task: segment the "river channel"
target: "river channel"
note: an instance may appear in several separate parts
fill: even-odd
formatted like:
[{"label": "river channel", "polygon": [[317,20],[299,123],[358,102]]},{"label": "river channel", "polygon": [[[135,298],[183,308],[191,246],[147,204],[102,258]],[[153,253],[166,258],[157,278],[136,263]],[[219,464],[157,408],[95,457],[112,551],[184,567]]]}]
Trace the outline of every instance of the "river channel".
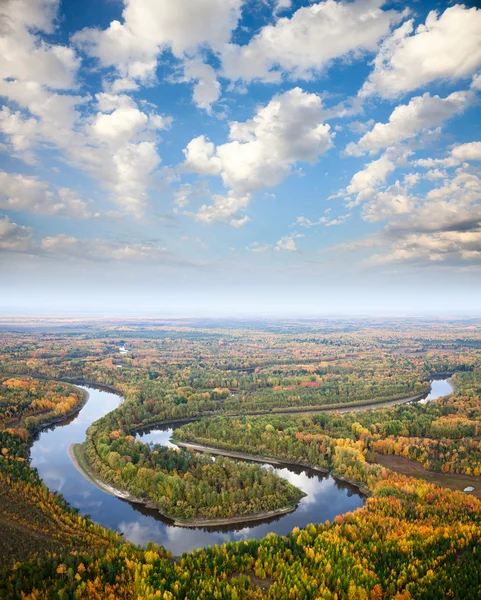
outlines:
[{"label": "river channel", "polygon": [[[69,419],[43,431],[38,435],[31,449],[31,463],[38,471],[41,478],[51,490],[61,492],[67,501],[84,515],[89,514],[93,521],[123,533],[133,543],[144,545],[150,541],[160,544],[176,555],[209,545],[254,538],[261,538],[271,531],[282,536],[287,534],[296,526],[303,528],[308,524],[321,522],[362,506],[365,498],[353,486],[307,469],[290,466],[270,468],[306,493],[295,512],[264,522],[260,521],[230,527],[202,528],[190,528],[176,527],[156,511],[112,496],[96,487],[75,468],[68,453],[69,446],[73,443],[83,443],[86,429],[95,421],[118,406],[120,397],[112,393],[91,388],[85,388],[90,394],[89,400],[79,412]],[[173,429],[166,427],[139,436],[142,442],[153,442],[175,447],[169,440]],[[450,393],[452,389],[448,380],[432,381],[431,392],[425,401],[431,400]]]}]

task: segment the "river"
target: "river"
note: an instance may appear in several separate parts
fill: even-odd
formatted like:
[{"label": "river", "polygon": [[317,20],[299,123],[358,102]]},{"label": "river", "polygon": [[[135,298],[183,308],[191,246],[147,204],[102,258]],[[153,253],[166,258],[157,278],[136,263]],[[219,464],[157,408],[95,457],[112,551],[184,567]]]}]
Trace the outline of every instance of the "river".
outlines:
[{"label": "river", "polygon": [[[150,541],[160,544],[176,555],[209,545],[254,538],[259,539],[271,532],[286,536],[295,526],[303,527],[312,522],[318,523],[363,506],[364,498],[354,487],[336,480],[329,475],[318,474],[311,470],[289,466],[272,469],[280,476],[284,477],[307,494],[294,512],[266,522],[249,523],[232,527],[202,528],[186,528],[173,526],[170,521],[161,517],[158,512],[107,494],[95,486],[75,468],[68,453],[69,446],[73,443],[83,443],[86,429],[95,421],[118,406],[120,397],[112,393],[91,388],[86,388],[90,395],[89,400],[76,415],[43,431],[37,436],[31,449],[31,465],[37,469],[41,478],[51,490],[61,492],[67,501],[84,515],[89,514],[94,521],[123,533],[132,543],[144,545]],[[139,436],[142,441],[160,443],[174,447],[169,440],[173,429],[167,427]],[[449,393],[453,390],[446,379],[433,382],[431,392],[427,399],[431,400]]]}]

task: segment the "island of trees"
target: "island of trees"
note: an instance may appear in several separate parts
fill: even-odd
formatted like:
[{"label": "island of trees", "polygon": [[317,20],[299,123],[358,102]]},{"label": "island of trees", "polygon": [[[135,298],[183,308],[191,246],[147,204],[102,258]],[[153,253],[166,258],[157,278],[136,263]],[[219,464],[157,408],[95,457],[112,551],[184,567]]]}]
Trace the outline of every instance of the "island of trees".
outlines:
[{"label": "island of trees", "polygon": [[[250,324],[158,320],[144,323],[89,323],[78,333],[5,333],[0,341],[2,355],[0,389],[0,597],[10,598],[233,599],[243,598],[356,600],[395,599],[479,598],[481,594],[481,501],[476,497],[481,488],[481,322],[474,320],[448,323],[394,321],[255,323]],[[93,475],[153,504],[178,520],[253,514],[265,508],[293,506],[301,498],[297,489],[267,470],[236,460],[140,443],[136,435],[144,426],[189,417],[196,421],[176,427],[175,439],[215,448],[278,458],[329,469],[363,487],[369,495],[364,507],[330,521],[292,530],[292,534],[214,546],[175,558],[159,546],[138,547],[76,512],[59,494],[51,493],[28,463],[29,446],[37,429],[81,407],[85,399],[74,385],[85,381],[117,388],[126,401],[91,426],[81,452]],[[458,476],[477,478],[473,494],[454,490],[395,472],[380,464],[386,456],[402,459],[451,486]],[[434,402],[388,405],[425,394],[435,373],[452,377],[455,393]],[[338,412],[367,405],[380,407],[367,411]]]}]

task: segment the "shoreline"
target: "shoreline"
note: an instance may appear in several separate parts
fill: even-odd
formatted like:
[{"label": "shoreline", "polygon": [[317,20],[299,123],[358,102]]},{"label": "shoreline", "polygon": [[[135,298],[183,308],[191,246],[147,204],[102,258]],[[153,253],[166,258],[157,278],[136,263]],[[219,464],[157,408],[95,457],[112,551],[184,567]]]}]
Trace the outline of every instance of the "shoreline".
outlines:
[{"label": "shoreline", "polygon": [[248,517],[225,517],[216,519],[204,520],[198,520],[196,524],[190,521],[174,521],[173,526],[186,528],[197,527],[213,527],[224,526],[232,524],[236,524],[249,523],[253,521],[262,521],[267,520],[293,512],[297,509],[298,504],[291,507],[287,507],[261,513],[254,513]]},{"label": "shoreline", "polygon": [[338,413],[343,414],[347,412],[357,412],[380,409],[419,401],[429,394],[430,390],[413,395],[400,398],[396,398],[378,403],[372,402],[360,404],[344,404],[331,406],[317,407],[298,407],[288,410],[274,410],[259,412],[251,412],[231,414],[227,414],[219,412],[206,412],[197,416],[185,417],[163,420],[141,425],[136,428],[132,428],[131,435],[145,432],[149,430],[178,424],[195,422],[207,417],[217,417],[232,418],[253,417],[270,415],[275,416],[300,415],[304,414],[331,413]]},{"label": "shoreline", "polygon": [[81,388],[74,384],[70,384],[77,390],[81,393],[83,399],[77,407],[73,410],[65,415],[60,416],[42,424],[30,433],[32,437],[36,436],[44,430],[54,425],[57,425],[67,420],[73,416],[83,408],[87,403],[90,397],[90,395],[88,391]]},{"label": "shoreline", "polygon": [[277,458],[251,454],[242,452],[223,449],[196,443],[183,442],[175,440],[173,443],[182,448],[196,450],[214,455],[224,456],[226,457],[255,462],[271,464],[277,466],[296,466],[310,469],[323,474],[331,473],[327,467],[314,466],[308,463],[303,463],[290,460],[282,460]]},{"label": "shoreline", "polygon": [[[99,489],[108,494],[129,502],[142,505],[155,511],[172,526],[191,528],[213,527],[267,520],[295,511],[300,503],[283,508],[250,515],[226,518],[212,519],[195,519],[184,521],[173,518],[163,512],[149,500],[135,497],[126,491],[117,488],[99,478],[96,473],[92,471],[81,453],[77,454],[81,444],[71,444],[68,450],[69,455],[75,468],[88,480]],[[242,460],[248,460],[276,465],[294,466],[325,474],[331,473],[334,479],[356,487],[364,496],[369,496],[370,492],[366,489],[362,483],[347,479],[325,468],[310,464],[235,452],[197,444],[179,443],[179,446],[192,447],[199,450]],[[354,412],[388,407],[418,401],[429,394],[429,390],[418,394],[377,403],[373,402],[355,405],[342,405],[336,408],[331,406],[312,408],[297,407],[293,410],[287,411],[269,411],[261,413],[248,413],[240,415],[218,415],[234,418],[241,416],[273,415],[327,412]],[[131,430],[134,435],[143,431],[183,423],[196,421],[208,416],[214,416],[220,413],[209,413],[191,417],[182,417],[144,424]],[[81,385],[102,388],[118,396],[121,403],[124,399],[120,390],[109,386],[83,380],[78,378],[74,384],[72,380],[51,378],[58,381],[63,381],[77,388],[84,396],[84,402],[71,413],[74,414],[84,406],[89,397],[89,392],[77,386]],[[67,419],[72,415],[68,415],[41,426],[41,430]]]},{"label": "shoreline", "polygon": [[[332,405],[318,406],[294,407],[290,409],[275,409],[263,411],[229,414],[211,411],[192,416],[180,417],[142,424],[129,430],[131,435],[144,432],[148,430],[176,424],[194,422],[206,417],[213,417],[218,416],[230,418],[252,417],[270,415],[277,415],[284,416],[294,414],[314,414],[326,412],[331,413],[339,412],[341,414],[348,412],[358,412],[368,410],[372,410],[420,401],[430,393],[430,389],[410,396],[399,397],[378,402],[344,403]],[[125,398],[121,390],[111,385],[94,382],[77,377],[49,377],[38,374],[22,374],[23,376],[46,380],[52,380],[66,383],[88,394],[88,390],[84,390],[79,386],[91,387],[109,392],[118,395],[122,404]],[[452,376],[456,373],[449,373],[449,380],[454,392],[454,387],[451,381]],[[0,375],[17,376],[20,374],[8,374],[0,372]],[[85,404],[81,404],[76,410],[82,409]],[[430,377],[440,376],[436,373]],[[52,424],[60,422],[56,420]]]},{"label": "shoreline", "polygon": [[248,523],[252,521],[257,521],[266,520],[292,512],[297,509],[298,504],[260,513],[254,513],[250,515],[229,517],[224,517],[216,519],[203,519],[179,520],[168,515],[163,512],[153,503],[149,500],[134,497],[127,491],[121,490],[95,476],[91,471],[80,449],[82,445],[73,443],[68,447],[68,453],[76,469],[88,480],[100,490],[111,495],[130,502],[143,505],[156,511],[173,526],[188,528],[213,527],[229,525],[234,523],[237,524]]},{"label": "shoreline", "polygon": [[357,488],[361,494],[367,496],[371,495],[370,491],[359,482],[347,478],[325,467],[316,466],[309,463],[299,462],[287,460],[281,460],[277,458],[254,455],[207,446],[202,444],[182,442],[174,441],[178,446],[183,448],[197,450],[201,452],[256,462],[260,462],[270,464],[277,466],[294,466],[309,469],[324,474],[330,474],[336,480],[347,483]]},{"label": "shoreline", "polygon": [[[40,424],[34,429],[28,432],[30,437],[33,438],[46,429],[54,425],[57,425],[69,419],[82,409],[87,403],[90,397],[89,392],[74,384],[68,382],[64,382],[75,388],[76,391],[80,393],[82,399],[78,405],[72,410],[64,415],[60,415],[57,417],[50,417],[49,420]],[[5,424],[4,430],[11,428],[19,428],[19,425]],[[28,415],[33,417],[36,415]]]}]

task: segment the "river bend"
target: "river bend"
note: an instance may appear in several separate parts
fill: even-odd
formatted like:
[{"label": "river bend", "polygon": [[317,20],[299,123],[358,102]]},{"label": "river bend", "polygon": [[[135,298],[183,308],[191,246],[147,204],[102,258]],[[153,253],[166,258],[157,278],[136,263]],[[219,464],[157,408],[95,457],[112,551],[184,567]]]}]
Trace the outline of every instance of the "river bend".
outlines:
[{"label": "river bend", "polygon": [[[285,536],[296,526],[301,528],[312,522],[318,523],[363,506],[364,498],[354,486],[335,480],[332,476],[320,474],[308,469],[293,466],[277,467],[273,469],[279,476],[284,477],[307,494],[294,512],[263,522],[248,523],[231,527],[201,528],[176,527],[156,511],[112,496],[101,490],[83,476],[74,466],[68,452],[71,443],[83,443],[87,429],[92,423],[118,406],[120,398],[112,393],[91,388],[85,388],[90,394],[88,402],[76,415],[43,431],[37,436],[31,449],[31,465],[36,468],[45,484],[52,490],[60,492],[71,505],[79,509],[81,515],[89,514],[93,521],[123,533],[132,543],[144,545],[150,541],[160,544],[176,555],[209,545],[254,538],[260,539],[270,532]],[[169,440],[173,429],[166,427],[140,435],[141,442],[153,442],[175,447]],[[431,391],[425,402],[450,393],[452,389],[447,380],[432,381]]]}]

